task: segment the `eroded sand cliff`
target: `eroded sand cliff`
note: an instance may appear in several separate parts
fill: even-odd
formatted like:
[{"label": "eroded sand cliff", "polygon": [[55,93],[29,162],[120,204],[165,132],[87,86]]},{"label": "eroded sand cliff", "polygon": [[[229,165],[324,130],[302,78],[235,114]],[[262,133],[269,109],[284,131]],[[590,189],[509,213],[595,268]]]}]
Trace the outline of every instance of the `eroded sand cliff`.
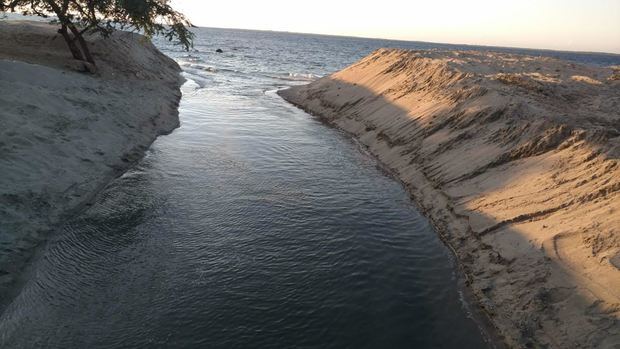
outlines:
[{"label": "eroded sand cliff", "polygon": [[377,51],[346,69],[307,85],[279,91],[284,98],[355,136],[403,181],[416,201],[431,219],[442,237],[453,249],[472,289],[480,304],[510,346],[593,347],[613,347],[620,344],[620,69],[587,67],[555,59],[496,53],[443,51],[384,50]]},{"label": "eroded sand cliff", "polygon": [[38,22],[0,21],[0,306],[10,300],[11,292],[34,248],[44,240],[48,231],[88,203],[97,192],[113,178],[119,175],[140,158],[158,135],[172,132],[179,124],[177,107],[181,96],[179,88],[182,82],[178,65],[155,48],[149,40],[137,34],[118,32],[108,39],[93,35],[87,37],[97,64],[97,74],[79,72],[85,69],[80,62],[73,60],[62,37],[56,33],[57,27]]}]

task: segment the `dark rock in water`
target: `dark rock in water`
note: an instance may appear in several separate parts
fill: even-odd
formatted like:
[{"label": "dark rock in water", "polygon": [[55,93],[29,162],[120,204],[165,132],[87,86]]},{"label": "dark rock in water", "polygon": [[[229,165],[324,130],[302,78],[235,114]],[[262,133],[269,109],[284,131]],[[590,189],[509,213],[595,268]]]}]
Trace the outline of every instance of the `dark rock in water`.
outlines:
[{"label": "dark rock in water", "polygon": [[223,50],[218,48],[216,51],[216,53],[223,53]]}]

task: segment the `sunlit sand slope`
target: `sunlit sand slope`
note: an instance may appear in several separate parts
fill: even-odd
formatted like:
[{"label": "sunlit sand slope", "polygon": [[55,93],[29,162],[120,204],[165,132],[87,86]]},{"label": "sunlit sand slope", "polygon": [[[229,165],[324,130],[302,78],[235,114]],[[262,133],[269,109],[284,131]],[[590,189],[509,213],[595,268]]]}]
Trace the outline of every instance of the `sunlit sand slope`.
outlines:
[{"label": "sunlit sand slope", "polygon": [[480,304],[510,346],[546,345],[557,348],[582,347],[612,347],[620,344],[620,106],[620,71],[613,68],[594,68],[549,58],[482,52],[384,50],[375,52],[346,69],[307,85],[280,91],[284,98],[355,136],[403,181],[415,199],[431,219],[444,239],[454,250],[471,287]]}]

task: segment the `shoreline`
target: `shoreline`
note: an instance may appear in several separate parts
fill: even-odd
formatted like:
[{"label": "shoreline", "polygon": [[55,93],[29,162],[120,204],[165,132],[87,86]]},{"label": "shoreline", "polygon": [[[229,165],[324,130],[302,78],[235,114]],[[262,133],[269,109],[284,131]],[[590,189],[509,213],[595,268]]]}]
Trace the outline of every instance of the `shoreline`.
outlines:
[{"label": "shoreline", "polygon": [[4,153],[0,158],[0,168],[5,175],[0,181],[0,237],[5,246],[2,252],[0,289],[5,296],[0,300],[1,313],[18,293],[25,277],[23,271],[27,270],[49,237],[67,218],[87,209],[103,189],[137,163],[159,136],[169,134],[179,126],[178,107],[181,97],[180,87],[183,82],[180,67],[141,35],[119,31],[107,39],[94,35],[86,36],[97,63],[97,74],[85,74],[81,62],[73,60],[55,26],[40,22],[20,21],[0,21],[0,86],[11,87],[3,98],[4,108],[0,119],[6,126],[0,147]]},{"label": "shoreline", "polygon": [[464,271],[464,266],[460,261],[456,250],[445,235],[439,230],[440,228],[434,220],[429,215],[427,211],[423,208],[410,190],[405,182],[391,169],[384,164],[376,155],[372,153],[368,147],[358,141],[355,135],[337,127],[319,115],[312,114],[297,105],[293,104],[305,112],[321,121],[323,124],[343,132],[355,142],[358,147],[375,160],[380,170],[387,176],[398,182],[408,194],[411,202],[415,207],[430,223],[434,232],[448,252],[449,257],[456,279],[458,292],[466,312],[471,318],[481,332],[482,336],[492,349],[502,349],[506,348],[505,341],[500,335],[497,327],[492,323],[490,314],[485,309],[478,305],[480,301],[472,291],[469,286],[471,282],[470,276]]},{"label": "shoreline", "polygon": [[[613,157],[615,140],[607,144],[597,127],[582,123],[582,115],[596,115],[598,123],[613,123],[618,116],[613,111],[619,101],[613,95],[618,88],[614,70],[607,68],[588,68],[554,59],[504,54],[461,51],[411,51],[382,49],[377,51],[341,71],[307,85],[281,90],[277,93],[290,103],[353,136],[399,179],[455,258],[476,303],[509,347],[529,346],[574,347],[607,346],[617,342],[620,335],[612,326],[618,321],[612,285],[606,289],[574,267],[581,265],[611,282],[619,274],[613,263],[619,251],[614,230],[619,215],[593,218],[592,213],[612,209],[615,197],[617,160]],[[565,246],[549,251],[548,245],[566,236],[566,224],[573,228],[584,225],[585,234],[597,236],[603,248],[589,252],[588,245],[569,236],[567,247],[581,249],[570,254],[577,262],[563,260]],[[567,90],[584,106],[586,100],[610,93],[609,102],[595,111],[574,109],[575,116],[554,118],[563,105],[555,99]],[[590,178],[590,187],[583,188],[583,198],[565,201],[567,181],[555,179],[563,175]],[[583,170],[577,173],[575,164],[555,174],[559,157],[584,160]],[[527,190],[514,188],[537,186],[533,182],[546,185],[528,197]],[[539,165],[545,156],[553,159],[546,168]],[[589,253],[605,257],[595,265]],[[575,217],[573,206],[589,212]],[[537,72],[530,75],[521,74],[525,68]],[[591,222],[598,222],[596,228],[587,228]],[[541,225],[545,234],[537,237]],[[544,207],[546,201],[558,206]],[[542,182],[549,175],[553,181]],[[472,156],[478,150],[483,156]],[[498,178],[508,178],[505,184]]]},{"label": "shoreline", "polygon": [[[32,268],[36,266],[37,259],[41,257],[49,241],[58,230],[62,228],[63,224],[59,223],[54,226],[50,226],[48,230],[40,233],[46,237],[33,247],[27,259],[23,261],[20,272],[16,275],[11,283],[5,287],[4,285],[0,286],[4,296],[0,301],[0,319],[2,314],[11,303],[14,298],[20,293],[22,288],[31,277],[34,270]],[[59,220],[62,221],[71,217],[77,216],[86,211],[96,202],[98,195],[117,179],[121,177],[130,170],[143,159],[148,149],[157,139],[156,137],[143,153],[137,158],[128,163],[126,168],[102,180],[101,184],[89,194],[87,198],[77,206],[69,209],[65,212]],[[165,136],[171,134],[174,130],[169,132],[160,134],[159,136]]]},{"label": "shoreline", "polygon": [[377,166],[384,175],[398,182],[408,194],[410,201],[421,214],[428,220],[439,239],[448,252],[449,257],[456,279],[458,292],[466,312],[474,322],[480,331],[482,336],[492,349],[502,349],[507,348],[504,340],[501,336],[497,328],[493,323],[489,314],[484,308],[480,306],[480,300],[470,288],[470,276],[465,272],[463,264],[459,260],[457,252],[445,235],[440,231],[440,227],[432,218],[413,194],[406,182],[401,179],[396,172],[384,163],[372,152],[368,146],[364,144],[352,133],[339,127],[320,115],[314,113],[310,110],[303,109],[303,106],[289,101],[280,95],[279,92],[284,90],[278,90],[277,93],[284,101],[289,103],[315,118],[325,125],[342,132],[354,142],[359,149],[376,161]]}]

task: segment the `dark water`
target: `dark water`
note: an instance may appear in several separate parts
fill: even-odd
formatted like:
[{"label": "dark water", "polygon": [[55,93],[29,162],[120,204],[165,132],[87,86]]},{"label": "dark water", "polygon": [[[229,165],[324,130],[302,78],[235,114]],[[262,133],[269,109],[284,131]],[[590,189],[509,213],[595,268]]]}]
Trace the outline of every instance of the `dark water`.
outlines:
[{"label": "dark water", "polygon": [[[188,78],[180,110],[182,126],[171,135],[158,139],[138,166],[114,182],[100,195],[95,205],[54,233],[32,264],[25,287],[0,318],[0,346],[10,348],[112,348],[143,347],[268,348],[478,348],[488,347],[461,300],[450,257],[427,222],[415,209],[402,187],[377,168],[377,164],[346,136],[326,126],[280,99],[274,91],[339,69],[380,46],[396,46],[404,43],[263,32],[201,29],[195,51],[188,54],[160,41],[162,49],[181,63]],[[608,56],[576,55],[583,58],[603,65]],[[224,49],[224,54],[214,54],[215,47]]]}]

